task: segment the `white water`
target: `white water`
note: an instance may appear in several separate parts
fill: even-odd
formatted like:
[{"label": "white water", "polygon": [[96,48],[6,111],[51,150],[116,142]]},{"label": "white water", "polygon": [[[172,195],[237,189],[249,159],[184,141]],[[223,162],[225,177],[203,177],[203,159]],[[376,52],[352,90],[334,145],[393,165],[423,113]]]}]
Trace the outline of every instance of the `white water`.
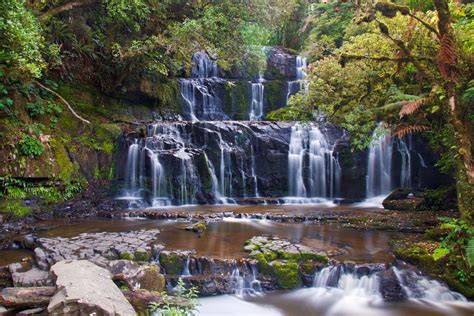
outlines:
[{"label": "white water", "polygon": [[[295,124],[292,128],[289,147],[288,162],[288,185],[290,197],[286,198],[287,203],[302,202],[306,200],[310,203],[323,203],[330,199],[335,198],[339,193],[341,170],[338,160],[333,154],[334,145],[330,144],[324,135],[318,127],[312,124]],[[308,164],[304,163],[308,160]]]},{"label": "white water", "polygon": [[[327,267],[316,273],[313,287],[300,289],[287,292],[279,292],[256,295],[225,295],[212,298],[204,298],[199,300],[198,315],[325,315],[329,316],[338,315],[371,315],[378,316],[431,315],[472,315],[474,308],[474,304],[469,302],[461,295],[451,291],[444,285],[437,281],[429,279],[410,270],[404,270],[394,269],[403,289],[408,296],[407,300],[395,303],[385,303],[379,292],[380,280],[375,270],[368,275],[358,276],[354,273],[341,272],[342,267]],[[236,271],[232,276],[241,277]]]},{"label": "white water", "polygon": [[264,86],[263,84],[264,80],[261,74],[259,74],[259,77],[257,82],[256,83],[252,83],[252,98],[249,116],[250,121],[258,120],[262,120],[264,116],[263,111],[264,90]]},{"label": "white water", "polygon": [[[380,127],[374,131],[374,137],[371,143],[369,151],[367,171],[366,186],[367,197],[371,198],[388,195],[392,189],[392,140],[387,131]],[[382,135],[376,137],[376,133],[382,133]]]},{"label": "white water", "polygon": [[304,88],[305,94],[309,94],[309,83],[306,79],[305,81],[306,73],[307,62],[306,58],[297,55],[296,60],[296,81],[288,81],[287,86],[287,90],[286,103],[287,105],[290,96],[295,94]]}]

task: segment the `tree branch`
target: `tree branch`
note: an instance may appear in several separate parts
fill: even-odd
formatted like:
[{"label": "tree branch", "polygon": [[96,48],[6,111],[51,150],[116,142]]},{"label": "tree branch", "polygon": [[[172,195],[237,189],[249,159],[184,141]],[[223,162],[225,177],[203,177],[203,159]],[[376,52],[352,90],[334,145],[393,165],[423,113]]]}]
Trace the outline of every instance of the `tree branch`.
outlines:
[{"label": "tree branch", "polygon": [[58,14],[62,12],[68,11],[78,7],[90,5],[96,3],[98,3],[98,0],[75,0],[77,1],[68,2],[59,6],[52,8],[48,10],[37,18],[41,21],[47,20],[50,17]]},{"label": "tree branch", "polygon": [[40,87],[56,96],[56,97],[66,105],[74,116],[84,122],[88,124],[92,123],[91,122],[83,118],[77,114],[69,103],[60,95],[56,92],[49,88],[45,86],[39,82],[35,80],[34,82]]}]

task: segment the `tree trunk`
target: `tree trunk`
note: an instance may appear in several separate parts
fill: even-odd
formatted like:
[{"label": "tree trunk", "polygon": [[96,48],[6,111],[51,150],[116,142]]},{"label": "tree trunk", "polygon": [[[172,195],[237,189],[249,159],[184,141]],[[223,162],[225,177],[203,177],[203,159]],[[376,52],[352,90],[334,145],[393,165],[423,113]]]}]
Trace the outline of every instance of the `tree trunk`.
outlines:
[{"label": "tree trunk", "polygon": [[473,201],[474,185],[474,167],[472,137],[473,135],[472,123],[468,117],[468,105],[465,109],[462,103],[459,102],[456,90],[456,84],[459,76],[458,71],[458,55],[456,51],[456,43],[453,30],[451,24],[451,17],[447,0],[433,0],[438,16],[438,28],[441,39],[437,63],[441,74],[445,80],[445,86],[448,105],[452,115],[451,119],[455,132],[455,136],[459,153],[463,164],[458,167],[457,180],[458,202],[459,209],[463,218],[470,222],[473,222],[474,205]]},{"label": "tree trunk", "polygon": [[0,305],[8,307],[19,308],[26,308],[31,307],[46,306],[49,304],[50,298],[54,295],[56,291],[56,287],[27,287],[23,288],[19,287],[13,288],[5,288],[1,290],[0,295]]}]

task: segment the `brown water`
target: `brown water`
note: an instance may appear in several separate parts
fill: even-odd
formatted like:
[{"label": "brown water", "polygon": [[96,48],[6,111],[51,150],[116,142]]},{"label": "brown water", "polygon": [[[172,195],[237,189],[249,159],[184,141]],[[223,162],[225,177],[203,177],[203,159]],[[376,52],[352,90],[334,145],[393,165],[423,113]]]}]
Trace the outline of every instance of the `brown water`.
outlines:
[{"label": "brown water", "polygon": [[8,249],[6,250],[0,250],[0,267],[2,267],[8,265],[12,263],[20,262],[25,258],[31,258],[33,254],[33,252],[28,250],[22,249]]},{"label": "brown water", "polygon": [[68,222],[51,222],[55,227],[39,234],[44,237],[73,237],[82,233],[105,232],[116,232],[159,228],[161,232],[158,238],[168,249],[196,250],[198,255],[225,258],[237,258],[247,255],[243,250],[244,242],[254,236],[265,234],[277,236],[293,240],[314,248],[337,254],[334,259],[343,260],[350,260],[358,263],[375,262],[388,262],[393,259],[388,250],[390,240],[401,237],[399,233],[376,231],[365,231],[342,227],[332,224],[281,223],[277,223],[264,220],[230,219],[209,223],[207,229],[203,234],[199,234],[184,230],[190,223],[176,221],[158,220],[128,219],[130,220],[87,220]]}]

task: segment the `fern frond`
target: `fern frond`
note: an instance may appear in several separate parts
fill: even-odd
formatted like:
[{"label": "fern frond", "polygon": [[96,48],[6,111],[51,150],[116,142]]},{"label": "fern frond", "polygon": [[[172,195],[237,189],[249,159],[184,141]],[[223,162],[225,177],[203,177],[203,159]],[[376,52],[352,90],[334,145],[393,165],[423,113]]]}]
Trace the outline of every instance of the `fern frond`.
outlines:
[{"label": "fern frond", "polygon": [[474,267],[474,240],[472,237],[468,242],[468,244],[466,248],[466,255],[468,263],[471,268]]},{"label": "fern frond", "polygon": [[412,124],[410,125],[402,125],[398,127],[397,128],[393,133],[393,135],[399,137],[397,138],[402,138],[407,135],[421,132],[429,130],[429,127],[425,125],[416,124]]},{"label": "fern frond", "polygon": [[426,98],[422,98],[420,99],[415,101],[411,101],[404,104],[399,113],[400,120],[402,117],[413,114],[415,112],[427,101]]},{"label": "fern frond", "polygon": [[443,78],[447,80],[455,82],[457,81],[456,74],[456,67],[458,55],[456,49],[456,44],[451,34],[444,34],[440,42],[440,48],[437,56],[437,60],[438,68]]}]

